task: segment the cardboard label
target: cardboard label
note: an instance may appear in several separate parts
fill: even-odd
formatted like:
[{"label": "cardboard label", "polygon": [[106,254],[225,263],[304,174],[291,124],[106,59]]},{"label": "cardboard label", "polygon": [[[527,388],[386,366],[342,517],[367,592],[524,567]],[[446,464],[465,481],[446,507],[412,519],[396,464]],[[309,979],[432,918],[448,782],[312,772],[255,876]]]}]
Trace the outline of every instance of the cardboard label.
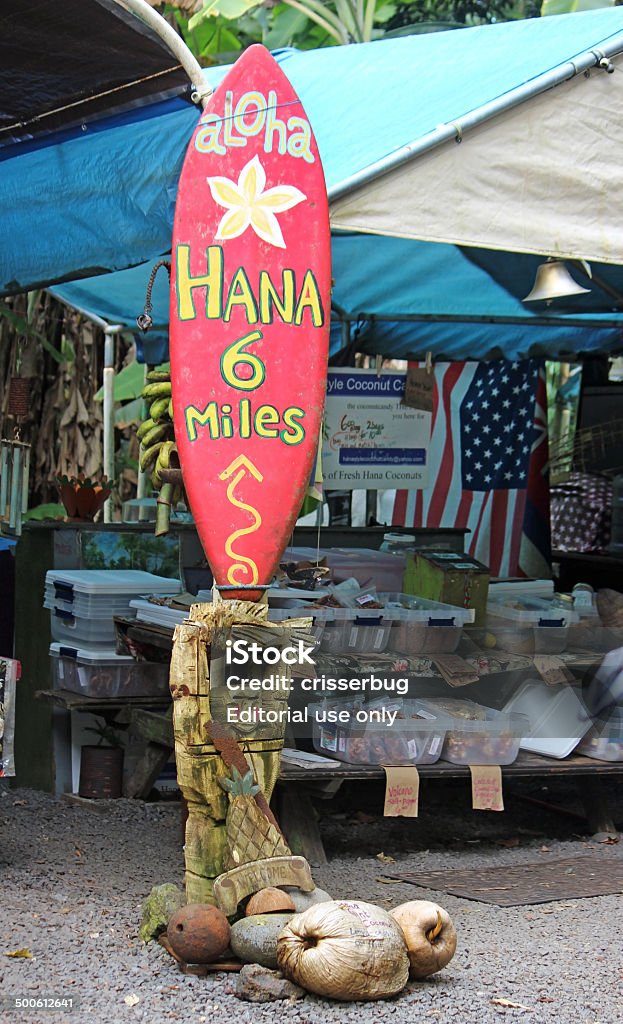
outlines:
[{"label": "cardboard label", "polygon": [[438,655],[432,658],[433,663],[441,673],[447,683],[451,686],[457,688],[477,682],[479,678],[478,674],[470,664],[458,655]]},{"label": "cardboard label", "polygon": [[574,677],[572,673],[566,664],[561,658],[551,655],[534,655],[534,664],[540,675],[548,686],[553,686],[572,681]]},{"label": "cardboard label", "polygon": [[418,817],[419,785],[419,774],[415,766],[383,766],[386,777],[386,785],[384,809],[384,816],[395,816]]},{"label": "cardboard label", "polygon": [[409,367],[407,371],[404,397],[402,404],[407,407],[433,413],[434,386],[434,374],[423,367]]},{"label": "cardboard label", "polygon": [[494,765],[470,766],[472,781],[472,809],[482,810],[504,811],[502,785],[502,774],[500,766]]}]

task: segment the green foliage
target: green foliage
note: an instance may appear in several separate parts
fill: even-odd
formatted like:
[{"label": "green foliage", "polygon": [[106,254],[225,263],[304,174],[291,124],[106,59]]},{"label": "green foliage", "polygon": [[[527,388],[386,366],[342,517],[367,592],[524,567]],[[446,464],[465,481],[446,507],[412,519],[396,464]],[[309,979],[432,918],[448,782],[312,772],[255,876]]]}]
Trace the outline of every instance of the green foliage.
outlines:
[{"label": "green foliage", "polygon": [[[113,398],[115,402],[124,402],[140,397],[144,386],[145,369],[144,365],[139,363],[135,360],[124,367],[115,375],[113,386]],[[102,386],[93,397],[97,401],[103,401],[104,394]]]},{"label": "green foliage", "polygon": [[[177,9],[175,14],[179,28],[187,43],[199,59],[205,63],[217,63],[235,59],[239,52],[254,42],[261,42],[271,50],[291,46],[304,49],[366,41],[387,35],[391,36],[442,30],[540,16],[540,0],[516,0],[512,2],[488,2],[484,0],[359,0],[283,0],[273,6],[253,0],[207,0],[202,9],[188,20]],[[580,3],[592,0],[575,0]]]},{"label": "green foliage", "polygon": [[541,11],[541,16],[547,16],[593,10],[616,6],[618,5],[617,0],[543,0]]},{"label": "green foliage", "polygon": [[98,739],[97,746],[119,747],[123,747],[123,741],[121,733],[119,729],[105,722],[93,726],[85,727],[85,732],[91,732],[97,735]]},{"label": "green foliage", "polygon": [[59,364],[64,362],[71,353],[71,349],[61,352],[40,332],[25,318],[11,310],[5,303],[0,303],[0,317],[9,322],[16,332],[30,338],[37,340],[42,346],[52,357]]},{"label": "green foliage", "polygon": [[39,505],[23,513],[22,520],[32,520],[39,521],[47,519],[53,519],[64,518],[66,513],[63,505],[55,503],[48,503]]}]

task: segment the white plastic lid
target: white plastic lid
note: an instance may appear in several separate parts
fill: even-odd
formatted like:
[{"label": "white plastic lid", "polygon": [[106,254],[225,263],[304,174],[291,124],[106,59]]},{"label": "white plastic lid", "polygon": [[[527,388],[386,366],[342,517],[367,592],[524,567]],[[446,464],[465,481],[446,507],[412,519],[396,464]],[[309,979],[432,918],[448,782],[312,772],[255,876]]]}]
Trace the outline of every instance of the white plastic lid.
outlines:
[{"label": "white plastic lid", "polygon": [[392,533],[385,533],[383,541],[392,544],[404,544],[409,545],[415,543],[415,535]]},{"label": "white plastic lid", "polygon": [[565,626],[578,622],[579,618],[571,606],[569,609],[557,606],[551,599],[536,597],[521,596],[511,597],[506,595],[501,599],[489,599],[487,609],[490,614],[510,620],[536,626],[543,625],[548,626],[561,623]]},{"label": "white plastic lid", "polygon": [[548,688],[542,680],[525,680],[505,704],[504,709],[505,713],[518,712],[524,714],[530,724],[520,743],[522,749],[535,753],[560,759],[569,755],[575,748],[592,723],[586,716],[581,702],[574,689],[568,686]]},{"label": "white plastic lid", "polygon": [[79,648],[75,648],[70,645],[59,642],[52,642],[49,648],[49,654],[54,657],[64,657],[92,664],[110,663],[119,664],[126,664],[136,660],[130,656],[120,655],[116,654],[115,650],[110,648],[95,649]]},{"label": "white plastic lid", "polygon": [[391,610],[397,619],[403,621],[420,621],[424,622],[440,620],[447,622],[452,618],[454,626],[462,626],[467,623],[473,623],[475,618],[475,608],[465,608],[401,593],[382,593],[377,596],[385,603],[384,614]]},{"label": "white plastic lid", "polygon": [[51,570],[46,573],[46,583],[88,594],[145,594],[154,593],[169,594],[181,592],[182,587],[180,580],[167,578],[138,570]]}]

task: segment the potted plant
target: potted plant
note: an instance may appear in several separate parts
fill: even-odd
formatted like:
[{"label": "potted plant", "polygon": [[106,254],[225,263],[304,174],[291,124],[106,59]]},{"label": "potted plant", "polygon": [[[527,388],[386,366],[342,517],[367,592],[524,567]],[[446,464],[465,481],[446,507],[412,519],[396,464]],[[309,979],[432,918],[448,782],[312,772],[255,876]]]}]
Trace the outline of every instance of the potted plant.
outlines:
[{"label": "potted plant", "polygon": [[62,476],[56,479],[56,484],[69,520],[92,521],[110,495],[111,491],[110,483],[105,475],[100,481],[86,478],[84,474],[80,474],[76,477]]},{"label": "potted plant", "polygon": [[80,797],[95,799],[112,799],[121,797],[124,751],[121,735],[112,725],[106,723],[85,729],[99,736],[99,743],[92,745],[82,745],[81,750],[79,790]]}]

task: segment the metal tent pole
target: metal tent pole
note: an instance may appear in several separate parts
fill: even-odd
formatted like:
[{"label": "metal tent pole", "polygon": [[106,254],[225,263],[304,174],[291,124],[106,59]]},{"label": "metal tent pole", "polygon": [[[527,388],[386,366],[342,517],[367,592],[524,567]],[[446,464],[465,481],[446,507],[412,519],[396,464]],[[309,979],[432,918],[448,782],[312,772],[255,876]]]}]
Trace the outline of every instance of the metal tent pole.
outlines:
[{"label": "metal tent pole", "polygon": [[158,35],[178,60],[186,72],[193,86],[192,100],[204,107],[213,91],[206,81],[203,70],[194,56],[181,37],[145,0],[115,0],[119,5],[133,14],[142,21]]},{"label": "metal tent pole", "polygon": [[[114,422],[114,391],[115,369],[115,337],[125,329],[119,325],[104,327],[105,340],[104,351],[103,386],[103,470],[109,481],[114,480],[114,457],[115,453]],[[103,521],[107,523],[112,521],[112,503],[110,497],[103,505]]]},{"label": "metal tent pole", "polygon": [[461,142],[465,133],[503,112],[507,111],[544,92],[593,68],[599,68],[605,73],[612,73],[615,69],[609,59],[623,51],[623,33],[618,32],[602,42],[599,47],[594,47],[510,90],[503,95],[465,114],[454,121],[441,124],[425,135],[399,148],[390,154],[327,189],[330,203],[351,193],[376,178],[393,170],[430,151],[446,141]]}]

